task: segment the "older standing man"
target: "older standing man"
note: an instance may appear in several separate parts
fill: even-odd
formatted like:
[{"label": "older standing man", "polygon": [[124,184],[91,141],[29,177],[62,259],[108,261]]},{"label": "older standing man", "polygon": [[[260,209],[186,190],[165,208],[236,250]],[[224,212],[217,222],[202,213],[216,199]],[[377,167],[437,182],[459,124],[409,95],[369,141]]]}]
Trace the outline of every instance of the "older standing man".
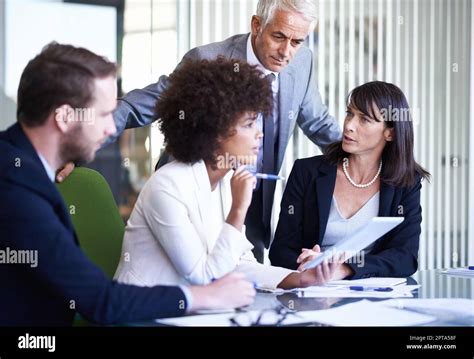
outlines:
[{"label": "older standing man", "polygon": [[[264,135],[257,162],[257,172],[278,173],[281,167],[288,141],[297,123],[308,138],[323,150],[327,145],[340,139],[341,131],[337,122],[328,113],[327,107],[323,103],[316,85],[316,78],[313,68],[313,53],[303,43],[316,24],[316,8],[314,0],[259,0],[257,7],[257,11],[251,20],[251,34],[236,35],[225,40],[191,49],[183,58],[181,63],[191,59],[214,59],[219,56],[246,61],[257,66],[272,83],[274,102],[273,113],[264,120],[261,114],[259,123]],[[126,129],[148,125],[160,117],[155,112],[156,103],[168,84],[168,76],[161,76],[158,82],[143,89],[131,91],[126,97],[120,100],[114,118],[117,129],[116,138]],[[264,247],[269,247],[271,237],[270,224],[275,185],[274,181],[263,181],[256,187],[246,220],[246,235],[255,247],[253,251],[258,261],[263,262]],[[166,163],[169,159],[166,155],[157,166]]]}]

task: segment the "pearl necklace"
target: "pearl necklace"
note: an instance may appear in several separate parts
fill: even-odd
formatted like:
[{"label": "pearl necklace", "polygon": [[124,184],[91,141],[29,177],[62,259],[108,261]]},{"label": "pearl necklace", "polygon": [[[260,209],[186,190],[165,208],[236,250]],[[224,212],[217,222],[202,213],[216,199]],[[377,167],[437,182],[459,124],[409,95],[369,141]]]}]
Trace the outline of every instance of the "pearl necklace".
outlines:
[{"label": "pearl necklace", "polygon": [[370,186],[376,181],[379,176],[381,172],[382,166],[382,159],[380,162],[378,170],[374,178],[369,182],[365,184],[357,184],[350,176],[347,170],[349,162],[348,158],[344,158],[343,161],[342,165],[343,171],[347,179],[354,187],[361,188],[366,188]]}]

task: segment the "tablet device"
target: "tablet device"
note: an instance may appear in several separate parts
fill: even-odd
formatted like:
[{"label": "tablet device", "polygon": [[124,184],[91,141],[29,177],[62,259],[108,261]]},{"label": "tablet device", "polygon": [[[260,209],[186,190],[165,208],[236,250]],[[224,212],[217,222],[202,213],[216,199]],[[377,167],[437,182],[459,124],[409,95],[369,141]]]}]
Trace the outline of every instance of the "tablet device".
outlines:
[{"label": "tablet device", "polygon": [[304,265],[303,270],[311,269],[319,265],[325,260],[329,260],[336,255],[340,255],[344,252],[349,252],[352,256],[364,249],[398,225],[403,222],[404,217],[374,217],[364,226],[350,236],[339,242],[309,262]]}]

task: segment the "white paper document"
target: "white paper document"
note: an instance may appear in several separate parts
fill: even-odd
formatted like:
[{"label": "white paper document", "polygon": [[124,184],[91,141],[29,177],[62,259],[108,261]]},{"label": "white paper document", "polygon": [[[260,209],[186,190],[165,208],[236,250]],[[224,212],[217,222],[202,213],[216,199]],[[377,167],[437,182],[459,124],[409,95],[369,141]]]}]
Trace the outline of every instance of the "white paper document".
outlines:
[{"label": "white paper document", "polygon": [[403,222],[404,217],[373,217],[367,224],[348,237],[334,245],[330,249],[323,252],[321,254],[310,261],[304,264],[304,270],[310,269],[315,267],[322,263],[325,260],[331,260],[334,256],[338,256],[344,253],[348,254],[349,258],[357,254],[398,225]]},{"label": "white paper document", "polygon": [[446,321],[452,321],[463,322],[459,324],[474,326],[474,299],[454,298],[434,298],[432,299],[394,299],[380,302],[384,305],[400,309],[406,309],[429,315],[435,315],[439,320]]},{"label": "white paper document", "polygon": [[307,322],[316,322],[333,326],[410,326],[428,324],[437,318],[428,315],[397,309],[382,305],[378,302],[373,302],[366,300],[362,300],[355,303],[348,304],[335,308],[316,311],[302,312],[298,312],[298,315]]},{"label": "white paper document", "polygon": [[[348,286],[317,286],[301,289],[298,293],[298,297],[305,298],[332,298],[336,297],[343,298],[409,298],[413,297],[412,291],[419,288],[421,285],[400,285],[391,287],[391,291],[383,291],[371,290],[369,286],[367,290],[353,290]],[[371,287],[375,289],[376,287]]]},{"label": "white paper document", "polygon": [[234,309],[208,309],[204,310],[199,310],[193,313],[201,315],[216,314],[221,314],[234,313],[237,311]]},{"label": "white paper document", "polygon": [[167,325],[173,326],[194,327],[192,326],[209,327],[224,327],[231,326],[230,319],[234,317],[236,313],[226,313],[222,314],[218,314],[198,315],[187,316],[172,318],[161,319],[157,319],[156,322]]},{"label": "white paper document", "polygon": [[465,277],[474,278],[474,270],[467,268],[451,268],[453,269],[448,269],[440,273],[445,274],[455,276]]},{"label": "white paper document", "polygon": [[285,290],[281,288],[269,288],[256,285],[255,288],[258,292],[265,293],[281,294],[295,291],[297,289],[293,289]]},{"label": "white paper document", "polygon": [[368,278],[352,280],[338,280],[327,283],[327,285],[332,286],[334,285],[339,286],[358,286],[358,285],[366,287],[392,287],[398,285],[403,284],[407,282],[407,278],[383,277],[371,277],[373,278]]}]

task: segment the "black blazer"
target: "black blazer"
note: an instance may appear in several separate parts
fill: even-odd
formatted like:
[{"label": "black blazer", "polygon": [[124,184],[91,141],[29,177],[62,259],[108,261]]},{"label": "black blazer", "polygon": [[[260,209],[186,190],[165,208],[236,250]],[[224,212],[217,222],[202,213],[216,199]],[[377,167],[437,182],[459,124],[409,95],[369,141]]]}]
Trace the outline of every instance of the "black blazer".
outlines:
[{"label": "black blazer", "polygon": [[[270,258],[272,265],[294,269],[298,267],[296,260],[300,254],[302,248],[311,248],[317,244],[321,245],[327,225],[332,198],[335,186],[337,167],[329,164],[322,155],[296,161],[291,173],[282,199],[280,216],[274,239],[270,251]],[[357,263],[347,263],[355,273],[350,279],[364,278],[376,276],[387,277],[406,277],[416,272],[418,264],[419,237],[421,232],[421,210],[420,201],[421,179],[418,177],[416,184],[409,188],[398,188],[382,183],[380,190],[380,199],[379,216],[404,216],[406,220],[375,242],[373,249],[364,258],[364,265],[359,267]]]},{"label": "black blazer", "polygon": [[[107,278],[104,273],[89,260],[80,249],[64,202],[54,183],[51,182],[35,150],[19,125],[15,124],[6,131],[0,134],[0,251],[8,254],[8,264],[0,264],[0,326],[12,325],[19,326],[71,326],[76,311],[89,321],[101,324],[140,321],[165,316],[178,316],[185,312],[185,295],[179,287],[142,287],[120,284]],[[37,250],[37,264],[12,264],[12,253],[19,253],[18,250]]]}]

